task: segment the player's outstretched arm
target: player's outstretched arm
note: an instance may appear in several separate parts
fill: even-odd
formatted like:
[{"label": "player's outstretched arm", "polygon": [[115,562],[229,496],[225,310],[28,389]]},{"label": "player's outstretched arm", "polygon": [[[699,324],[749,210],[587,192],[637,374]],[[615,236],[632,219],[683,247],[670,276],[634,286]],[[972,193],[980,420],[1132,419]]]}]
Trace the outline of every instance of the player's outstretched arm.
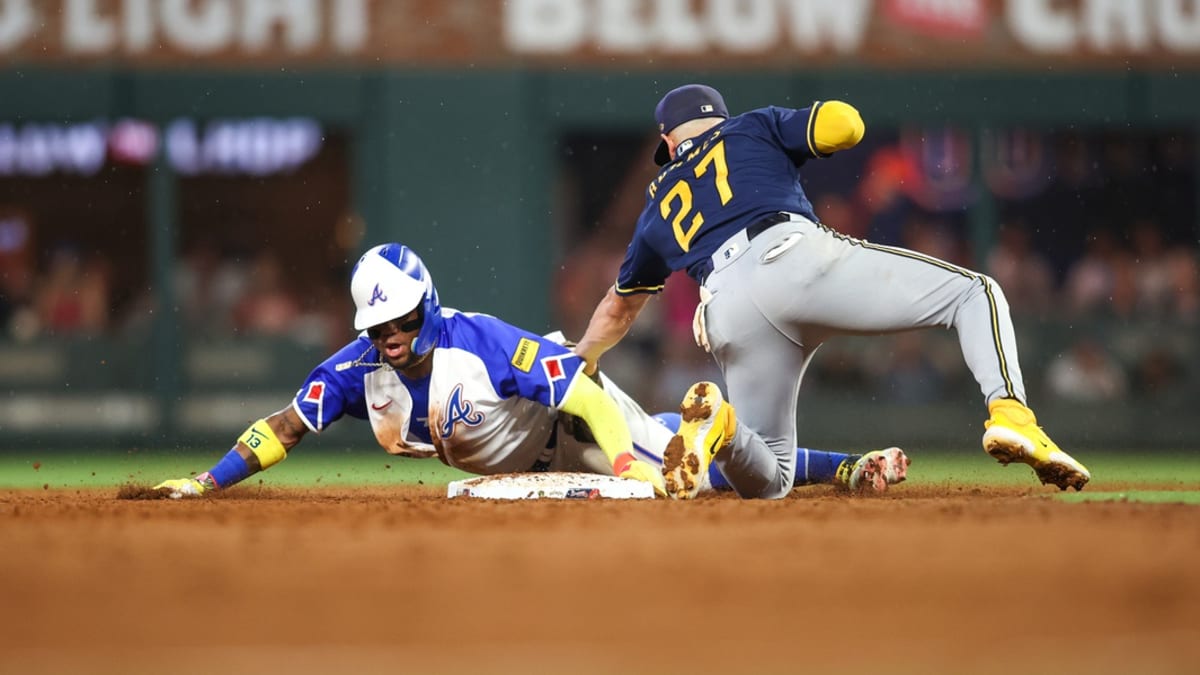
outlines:
[{"label": "player's outstretched arm", "polygon": [[590,375],[596,371],[599,358],[624,337],[650,297],[646,294],[621,295],[617,293],[615,287],[611,287],[594,311],[584,335],[573,350],[581,356],[586,363],[586,372]]},{"label": "player's outstretched arm", "polygon": [[254,423],[240,436],[232,449],[211,469],[194,477],[168,480],[156,485],[154,489],[166,492],[170,498],[193,497],[200,496],[210,491],[228,487],[283,460],[291,448],[298,444],[308,430],[293,408],[290,406]]}]

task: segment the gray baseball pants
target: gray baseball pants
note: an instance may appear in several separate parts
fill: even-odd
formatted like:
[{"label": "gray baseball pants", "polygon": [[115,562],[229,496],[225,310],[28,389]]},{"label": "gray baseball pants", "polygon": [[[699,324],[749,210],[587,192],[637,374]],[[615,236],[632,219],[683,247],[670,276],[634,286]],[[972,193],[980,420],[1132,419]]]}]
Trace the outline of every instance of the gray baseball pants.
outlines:
[{"label": "gray baseball pants", "polygon": [[792,489],[794,477],[797,399],[803,374],[817,348],[831,336],[884,334],[938,326],[957,330],[962,352],[987,401],[1006,396],[1026,400],[1008,304],[999,286],[989,277],[910,250],[877,245],[846,236],[793,214],[790,220],[771,227],[750,241],[744,231],[726,241],[713,256],[714,267],[703,284],[712,297],[702,309],[710,349],[723,372],[729,401],[736,407],[738,426],[733,445],[717,454],[714,461],[740,496],[748,498],[782,498]]}]

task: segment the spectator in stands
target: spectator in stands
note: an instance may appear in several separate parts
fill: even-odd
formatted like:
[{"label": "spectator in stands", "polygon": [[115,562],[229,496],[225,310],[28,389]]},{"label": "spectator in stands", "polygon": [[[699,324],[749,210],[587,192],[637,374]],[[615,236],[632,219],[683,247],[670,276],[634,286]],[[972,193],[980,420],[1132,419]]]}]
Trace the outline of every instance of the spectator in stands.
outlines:
[{"label": "spectator in stands", "polygon": [[1188,376],[1188,372],[1182,361],[1168,349],[1160,345],[1153,347],[1138,360],[1134,367],[1132,385],[1133,392],[1139,397],[1158,398],[1170,397],[1184,393]]},{"label": "spectator in stands", "polygon": [[815,199],[814,212],[820,214],[822,222],[829,224],[843,234],[857,238],[864,238],[868,237],[866,216],[851,199],[841,194],[833,192],[826,192]]},{"label": "spectator in stands", "polygon": [[0,337],[17,336],[21,325],[34,328],[36,334],[36,317],[32,310],[33,271],[31,237],[31,228],[27,219],[18,214],[4,214],[0,219]]},{"label": "spectator in stands", "polygon": [[1139,315],[1145,316],[1160,317],[1166,314],[1174,296],[1170,269],[1167,263],[1167,249],[1160,226],[1156,221],[1143,217],[1135,222],[1129,234],[1133,259],[1133,279],[1136,292],[1135,306]]},{"label": "spectator in stands", "polygon": [[987,257],[986,266],[987,273],[997,281],[1004,291],[1013,315],[1042,316],[1053,308],[1055,287],[1054,274],[1048,259],[1032,248],[1030,232],[1024,222],[1010,219],[1000,226],[997,243]]},{"label": "spectator in stands", "polygon": [[262,252],[254,261],[247,291],[234,307],[233,320],[235,331],[253,334],[276,336],[284,336],[289,334],[300,311],[300,306],[289,285],[285,283],[283,267],[279,259],[270,252]]},{"label": "spectator in stands", "polygon": [[1167,246],[1162,229],[1157,220],[1143,219],[1137,222],[1131,234],[1131,238],[1135,261],[1135,281],[1137,292],[1137,306],[1140,314],[1149,317],[1189,321],[1197,319],[1200,314],[1200,265],[1197,260],[1197,248],[1180,245]]},{"label": "spectator in stands", "polygon": [[1170,284],[1173,294],[1168,310],[1172,316],[1182,321],[1195,322],[1200,319],[1200,262],[1197,249],[1179,246],[1173,248],[1168,252],[1166,264],[1170,272]]},{"label": "spectator in stands", "polygon": [[913,214],[904,222],[900,246],[929,255],[954,264],[966,266],[970,264],[966,257],[962,240],[943,222],[935,218]]},{"label": "spectator in stands", "polygon": [[239,299],[248,290],[248,279],[242,264],[223,255],[215,242],[207,238],[202,238],[193,243],[184,254],[176,268],[175,291],[182,316],[192,333],[210,336],[228,336],[232,331],[232,312]]},{"label": "spectator in stands", "polygon": [[1064,287],[1066,304],[1071,314],[1075,316],[1129,316],[1132,312],[1137,297],[1133,277],[1133,259],[1128,253],[1120,249],[1112,232],[1105,228],[1097,228],[1088,235],[1085,254],[1073,263],[1069,269]]},{"label": "spectator in stands", "polygon": [[1061,399],[1084,402],[1095,402],[1119,400],[1125,396],[1128,390],[1128,378],[1119,363],[1095,340],[1086,337],[1079,340],[1050,363],[1046,372],[1046,383],[1050,393]]},{"label": "spectator in stands", "polygon": [[874,243],[886,245],[902,245],[903,228],[911,216],[918,210],[909,194],[920,190],[922,181],[918,166],[895,145],[877,149],[867,162],[858,192],[859,203],[866,217],[866,237]]},{"label": "spectator in stands", "polygon": [[[877,392],[882,399],[904,404],[920,404],[934,402],[943,399],[945,380],[944,376],[925,348],[927,344],[924,334],[918,332],[898,333],[890,338],[892,347],[890,359],[877,365],[882,368],[877,377]],[[886,350],[879,350],[881,355],[887,356]]]},{"label": "spectator in stands", "polygon": [[49,259],[46,272],[39,281],[35,293],[35,305],[39,323],[44,330],[54,335],[85,334],[98,334],[106,328],[109,320],[109,267],[106,260],[96,253],[85,258],[75,245],[63,245],[55,248]]}]

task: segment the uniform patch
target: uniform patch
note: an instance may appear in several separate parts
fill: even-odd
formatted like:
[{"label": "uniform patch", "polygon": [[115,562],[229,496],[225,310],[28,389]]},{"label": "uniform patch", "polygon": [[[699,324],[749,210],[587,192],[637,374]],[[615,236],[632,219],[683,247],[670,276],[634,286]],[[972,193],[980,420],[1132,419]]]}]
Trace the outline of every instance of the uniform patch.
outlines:
[{"label": "uniform patch", "polygon": [[521,338],[513,355],[511,361],[512,365],[523,372],[529,373],[536,359],[540,346],[539,342],[526,338]]},{"label": "uniform patch", "polygon": [[320,403],[323,397],[325,385],[323,382],[318,381],[310,383],[310,384],[303,398],[304,402],[311,402]]},{"label": "uniform patch", "polygon": [[546,359],[542,361],[543,368],[549,381],[552,382],[565,378],[565,372],[562,363],[563,356],[559,356]]}]

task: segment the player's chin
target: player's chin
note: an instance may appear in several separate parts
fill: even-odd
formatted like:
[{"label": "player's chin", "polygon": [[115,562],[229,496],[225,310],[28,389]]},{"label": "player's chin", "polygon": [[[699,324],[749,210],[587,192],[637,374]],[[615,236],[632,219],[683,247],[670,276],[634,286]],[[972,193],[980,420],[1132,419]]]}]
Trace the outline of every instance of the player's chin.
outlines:
[{"label": "player's chin", "polygon": [[384,354],[383,359],[390,367],[396,370],[404,370],[416,364],[419,360],[410,353],[406,353],[395,357]]}]

